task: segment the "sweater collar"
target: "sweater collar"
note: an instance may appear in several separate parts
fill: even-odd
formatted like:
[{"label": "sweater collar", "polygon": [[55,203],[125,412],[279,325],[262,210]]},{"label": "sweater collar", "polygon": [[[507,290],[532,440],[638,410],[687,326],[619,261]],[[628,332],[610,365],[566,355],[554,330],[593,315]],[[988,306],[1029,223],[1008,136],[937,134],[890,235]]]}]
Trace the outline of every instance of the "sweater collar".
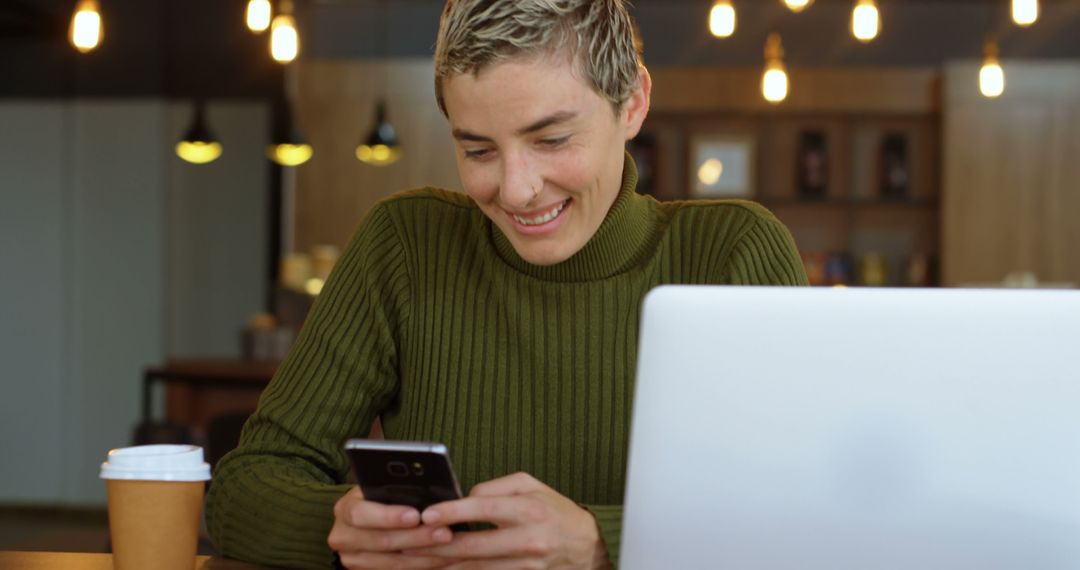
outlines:
[{"label": "sweater collar", "polygon": [[507,237],[492,223],[488,223],[496,250],[500,258],[516,270],[542,280],[562,282],[578,282],[604,279],[626,271],[637,264],[652,248],[660,219],[658,213],[652,206],[654,200],[636,193],[638,178],[637,167],[628,152],[624,160],[622,183],[618,196],[597,231],[581,250],[563,262],[545,266],[531,264],[520,257]]}]

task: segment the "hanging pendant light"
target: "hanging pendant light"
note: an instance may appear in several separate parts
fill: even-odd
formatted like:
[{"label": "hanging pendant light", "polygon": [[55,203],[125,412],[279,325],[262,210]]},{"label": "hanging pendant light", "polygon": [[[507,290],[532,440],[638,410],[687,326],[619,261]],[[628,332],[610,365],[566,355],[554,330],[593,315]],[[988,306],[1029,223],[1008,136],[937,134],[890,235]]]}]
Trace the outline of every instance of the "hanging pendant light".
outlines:
[{"label": "hanging pendant light", "polygon": [[853,10],[852,15],[851,25],[853,36],[860,41],[865,43],[873,40],[879,34],[881,26],[880,14],[875,0],[857,0],[856,6]]},{"label": "hanging pendant light", "polygon": [[1005,86],[1005,75],[998,59],[998,45],[996,39],[993,35],[988,35],[984,43],[984,60],[979,75],[979,85],[981,94],[988,98],[996,98],[1004,92]]},{"label": "hanging pendant light", "polygon": [[288,104],[286,104],[284,118],[276,129],[271,142],[267,149],[267,156],[274,162],[283,166],[298,166],[308,161],[313,156],[313,150],[297,127]]},{"label": "hanging pendant light", "polygon": [[718,38],[725,38],[729,37],[734,33],[736,25],[736,12],[731,0],[716,0],[710,11],[709,24],[710,31],[712,35]]},{"label": "hanging pendant light", "polygon": [[762,79],[762,93],[764,98],[771,103],[780,103],[788,96],[789,82],[783,59],[783,49],[780,35],[773,31],[767,38],[764,51],[766,64]]},{"label": "hanging pendant light", "polygon": [[814,0],[783,0],[786,6],[793,12],[797,13],[801,12],[812,4]]},{"label": "hanging pendant light", "polygon": [[201,100],[196,100],[194,115],[190,128],[175,148],[176,154],[185,161],[196,164],[204,164],[216,160],[223,152],[222,144],[207,128],[205,118],[205,103]]},{"label": "hanging pendant light", "polygon": [[284,64],[291,62],[298,56],[300,49],[300,41],[293,13],[293,4],[291,0],[282,0],[279,5],[279,14],[273,18],[271,26],[271,35],[270,48],[272,57],[277,61]]},{"label": "hanging pendant light", "polygon": [[313,149],[298,131],[292,130],[288,138],[281,142],[276,142],[269,147],[267,153],[269,158],[276,163],[283,166],[298,166],[308,161],[313,156]]},{"label": "hanging pendant light", "polygon": [[380,100],[376,106],[375,126],[365,141],[356,148],[356,156],[360,161],[377,166],[384,166],[394,163],[400,158],[401,150],[394,128],[387,120],[385,102]]},{"label": "hanging pendant light", "polygon": [[266,31],[270,25],[272,12],[272,8],[269,0],[249,0],[246,10],[246,23],[248,28],[252,31],[258,33]]},{"label": "hanging pendant light", "polygon": [[78,51],[86,53],[96,48],[102,40],[103,34],[103,28],[100,10],[97,0],[79,0],[71,21],[69,33],[69,40]]},{"label": "hanging pendant light", "polygon": [[1011,0],[1011,12],[1013,20],[1017,25],[1026,27],[1034,23],[1038,19],[1039,13],[1039,5],[1038,0]]}]

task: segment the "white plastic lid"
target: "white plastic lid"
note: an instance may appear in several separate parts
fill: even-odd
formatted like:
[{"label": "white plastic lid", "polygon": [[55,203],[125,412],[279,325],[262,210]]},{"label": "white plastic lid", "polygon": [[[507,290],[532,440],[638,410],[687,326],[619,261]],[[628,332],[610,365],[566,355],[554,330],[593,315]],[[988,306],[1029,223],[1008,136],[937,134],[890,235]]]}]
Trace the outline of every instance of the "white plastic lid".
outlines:
[{"label": "white plastic lid", "polygon": [[209,463],[204,462],[203,450],[200,446],[188,445],[163,444],[138,446],[114,449],[108,452],[108,460],[101,465],[100,478],[108,479],[166,481],[203,481],[211,479]]}]

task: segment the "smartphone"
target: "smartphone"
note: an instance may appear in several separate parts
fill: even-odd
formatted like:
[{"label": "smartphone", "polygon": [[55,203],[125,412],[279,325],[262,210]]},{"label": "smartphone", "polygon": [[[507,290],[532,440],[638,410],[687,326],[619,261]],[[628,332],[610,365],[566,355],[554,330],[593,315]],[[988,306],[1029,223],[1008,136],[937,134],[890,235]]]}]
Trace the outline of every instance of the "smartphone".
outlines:
[{"label": "smartphone", "polygon": [[422,511],[432,504],[462,498],[462,493],[451,463],[446,446],[440,443],[424,442],[351,439],[345,443],[345,450],[352,464],[357,481],[365,499],[385,504],[406,505]]}]

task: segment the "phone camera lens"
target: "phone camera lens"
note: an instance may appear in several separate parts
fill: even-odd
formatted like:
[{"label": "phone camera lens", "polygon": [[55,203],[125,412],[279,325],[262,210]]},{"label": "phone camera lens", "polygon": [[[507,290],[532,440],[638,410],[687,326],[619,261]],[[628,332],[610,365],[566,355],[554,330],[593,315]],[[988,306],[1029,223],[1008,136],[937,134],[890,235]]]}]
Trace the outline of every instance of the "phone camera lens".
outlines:
[{"label": "phone camera lens", "polygon": [[387,470],[390,475],[397,477],[407,477],[409,474],[409,467],[405,463],[398,461],[392,461],[387,463]]}]

